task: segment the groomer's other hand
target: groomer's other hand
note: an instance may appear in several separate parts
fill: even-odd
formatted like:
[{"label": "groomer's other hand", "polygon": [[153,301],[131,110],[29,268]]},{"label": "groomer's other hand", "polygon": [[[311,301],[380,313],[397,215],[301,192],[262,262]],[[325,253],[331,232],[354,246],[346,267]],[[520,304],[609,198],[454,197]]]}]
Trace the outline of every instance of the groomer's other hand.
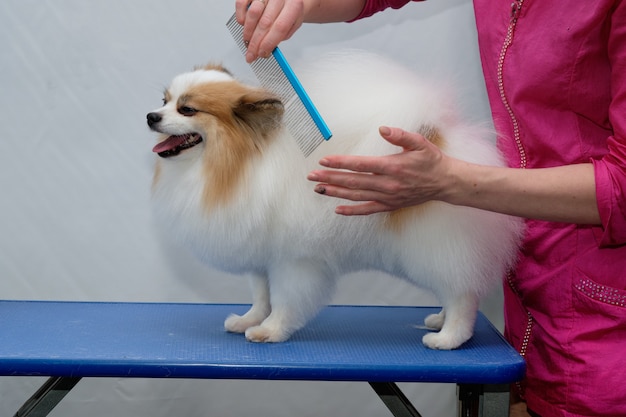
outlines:
[{"label": "groomer's other hand", "polygon": [[260,57],[268,57],[277,45],[284,40],[289,39],[302,24],[304,20],[304,0],[236,0],[236,17],[238,22],[243,25],[243,38],[248,46],[245,60],[249,63]]},{"label": "groomer's other hand", "polygon": [[399,153],[380,157],[354,156],[328,156],[319,161],[321,165],[333,169],[312,171],[307,179],[320,183],[315,186],[315,192],[361,203],[353,205],[341,205],[336,208],[336,213],[344,215],[364,215],[395,210],[420,204],[432,200],[443,199],[446,186],[448,167],[454,160],[445,156],[441,150],[418,133],[412,133],[398,128],[380,127],[380,134],[387,141],[403,149]]}]

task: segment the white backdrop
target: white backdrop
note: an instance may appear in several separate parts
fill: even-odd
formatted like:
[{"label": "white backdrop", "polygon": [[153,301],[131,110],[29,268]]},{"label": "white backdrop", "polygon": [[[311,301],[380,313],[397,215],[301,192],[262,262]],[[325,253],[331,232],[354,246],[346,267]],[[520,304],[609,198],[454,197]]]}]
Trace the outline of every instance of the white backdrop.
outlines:
[{"label": "white backdrop", "polygon": [[[175,74],[210,61],[220,61],[242,78],[250,80],[252,75],[224,26],[234,7],[234,0],[148,0],[88,2],[83,0],[3,0],[0,4],[0,264],[0,299],[190,302],[249,302],[247,280],[209,270],[176,248],[162,241],[150,217],[149,196],[153,156],[151,150],[154,138],[145,125],[145,113],[159,106],[163,89]],[[218,381],[84,379],[50,416],[232,416],[249,415],[261,417],[332,415],[388,416],[386,409],[366,383]],[[289,61],[344,47],[369,49],[388,55],[421,71],[455,79],[465,111],[475,120],[488,120],[489,114],[478,57],[472,8],[468,0],[435,0],[411,4],[400,11],[389,11],[355,24],[307,25],[281,47]],[[432,296],[395,279],[375,274],[358,274],[343,280],[334,303],[428,305],[437,304]],[[451,416],[455,407],[455,389],[452,385],[402,384],[404,390],[425,417]],[[40,378],[1,378],[0,383],[0,415],[12,415],[42,382]],[[482,309],[500,327],[501,296],[496,293]]]}]

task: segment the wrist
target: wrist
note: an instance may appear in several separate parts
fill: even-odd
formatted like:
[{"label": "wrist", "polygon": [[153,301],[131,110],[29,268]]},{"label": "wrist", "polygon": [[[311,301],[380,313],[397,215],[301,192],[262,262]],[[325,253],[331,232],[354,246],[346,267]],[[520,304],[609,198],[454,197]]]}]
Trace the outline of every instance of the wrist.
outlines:
[{"label": "wrist", "polygon": [[444,171],[442,170],[443,174],[439,176],[440,183],[438,188],[439,190],[435,199],[444,202],[455,205],[466,205],[466,198],[464,197],[468,192],[468,180],[467,176],[471,170],[467,167],[468,163],[464,161],[449,157],[443,157],[446,159]]},{"label": "wrist", "polygon": [[[500,174],[504,170],[498,167],[486,166],[476,164],[452,158],[449,159],[448,167],[444,176],[443,183],[441,190],[440,200],[450,204],[480,208],[486,203],[485,199],[489,199],[489,184],[500,184]],[[499,185],[495,186],[499,189]]]}]

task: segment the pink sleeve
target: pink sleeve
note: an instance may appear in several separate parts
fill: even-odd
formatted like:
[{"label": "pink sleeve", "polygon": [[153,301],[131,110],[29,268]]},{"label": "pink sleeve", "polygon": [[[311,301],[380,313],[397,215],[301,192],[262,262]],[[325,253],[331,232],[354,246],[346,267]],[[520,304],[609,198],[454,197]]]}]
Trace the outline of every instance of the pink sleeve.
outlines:
[{"label": "pink sleeve", "polygon": [[402,7],[411,1],[425,1],[423,0],[367,0],[365,5],[363,9],[359,15],[350,22],[355,21],[361,19],[372,16],[372,15],[385,9],[390,7],[394,9],[397,9]]},{"label": "pink sleeve", "polygon": [[612,69],[611,81],[612,89],[612,101],[609,108],[609,120],[613,129],[613,134],[607,141],[608,152],[602,159],[593,161],[595,173],[597,202],[604,230],[600,246],[610,246],[626,244],[626,27],[623,23],[626,18],[626,4],[615,8],[608,46],[608,53]]},{"label": "pink sleeve", "polygon": [[600,160],[593,160],[595,172],[597,203],[604,230],[600,246],[612,246],[626,243],[626,142],[623,137],[619,140],[612,136],[609,140],[609,153]]}]

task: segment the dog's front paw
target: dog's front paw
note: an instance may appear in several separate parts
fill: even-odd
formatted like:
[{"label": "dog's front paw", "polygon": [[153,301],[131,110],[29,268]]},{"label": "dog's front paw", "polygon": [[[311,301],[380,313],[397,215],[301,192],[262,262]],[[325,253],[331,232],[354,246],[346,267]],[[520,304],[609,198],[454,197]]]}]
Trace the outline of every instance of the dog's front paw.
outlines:
[{"label": "dog's front paw", "polygon": [[245,335],[246,339],[252,342],[271,342],[273,343],[282,342],[288,339],[290,335],[278,328],[272,326],[264,325],[257,326],[251,327],[245,331]]},{"label": "dog's front paw", "polygon": [[450,350],[455,349],[459,347],[471,337],[471,333],[468,337],[461,337],[451,334],[447,332],[442,331],[440,332],[435,332],[426,334],[422,339],[424,345],[431,349],[438,350]]}]

